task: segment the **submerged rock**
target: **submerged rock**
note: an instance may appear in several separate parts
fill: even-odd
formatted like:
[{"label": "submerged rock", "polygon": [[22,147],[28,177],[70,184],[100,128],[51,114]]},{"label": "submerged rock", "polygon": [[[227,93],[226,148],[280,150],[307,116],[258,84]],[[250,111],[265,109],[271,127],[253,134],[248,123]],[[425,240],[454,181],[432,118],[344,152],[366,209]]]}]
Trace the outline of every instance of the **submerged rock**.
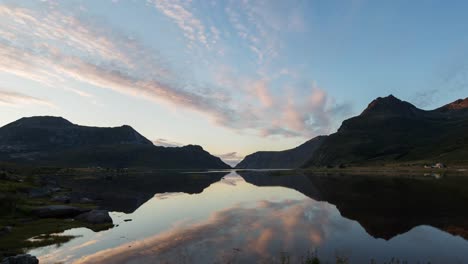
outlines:
[{"label": "submerged rock", "polygon": [[2,260],[2,261],[0,264],[39,264],[39,260],[36,257],[29,254],[21,254],[23,255],[11,256],[13,257],[8,257]]},{"label": "submerged rock", "polygon": [[110,213],[106,210],[93,210],[79,215],[74,219],[81,221],[93,224],[98,224],[113,223],[112,219],[109,214]]},{"label": "submerged rock", "polygon": [[41,218],[69,218],[74,217],[85,212],[89,211],[89,209],[84,209],[70,206],[60,205],[49,205],[51,206],[46,206],[38,208],[35,208],[33,211],[34,214]]}]

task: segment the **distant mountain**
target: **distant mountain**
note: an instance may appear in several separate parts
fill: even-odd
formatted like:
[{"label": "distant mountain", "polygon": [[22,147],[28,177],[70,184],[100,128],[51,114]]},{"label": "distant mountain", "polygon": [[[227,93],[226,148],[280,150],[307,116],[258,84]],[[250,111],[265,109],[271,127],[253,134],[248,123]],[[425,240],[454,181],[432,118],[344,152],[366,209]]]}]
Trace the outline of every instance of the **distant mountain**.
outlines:
[{"label": "distant mountain", "polygon": [[307,161],[312,158],[315,151],[322,143],[326,137],[324,136],[319,136],[308,141],[297,147],[296,148],[282,151],[262,151],[256,152],[245,157],[235,168],[242,169],[283,169],[296,168],[301,166]]},{"label": "distant mountain", "polygon": [[337,132],[327,137],[322,144],[315,152],[312,158],[302,166],[307,167],[344,164],[367,164],[400,163],[415,162],[426,163],[442,162],[453,164],[468,164],[468,99],[458,100],[435,110],[427,111],[420,109],[409,103],[398,99],[391,95],[384,98],[377,98],[358,116],[345,120]]},{"label": "distant mountain", "polygon": [[81,167],[95,166],[108,167],[142,167],[168,169],[190,169],[205,168],[222,169],[230,167],[219,159],[204,151],[202,147],[191,145],[173,148],[158,147],[129,126],[125,126],[109,128],[89,127],[76,125],[60,117],[45,117],[37,117],[23,118],[4,126],[0,128],[0,160],[37,165]]}]

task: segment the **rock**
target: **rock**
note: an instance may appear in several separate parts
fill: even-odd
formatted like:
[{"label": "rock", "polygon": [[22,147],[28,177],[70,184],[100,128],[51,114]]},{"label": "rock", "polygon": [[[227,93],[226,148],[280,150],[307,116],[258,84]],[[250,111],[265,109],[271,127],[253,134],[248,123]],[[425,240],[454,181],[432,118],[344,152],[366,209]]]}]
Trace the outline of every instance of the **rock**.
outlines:
[{"label": "rock", "polygon": [[13,257],[8,257],[2,260],[2,261],[0,264],[39,264],[39,260],[36,257],[29,254],[21,254],[23,255],[11,256]]},{"label": "rock", "polygon": [[113,223],[112,219],[109,214],[110,213],[106,210],[94,210],[78,215],[78,216],[74,218],[77,220],[82,221],[93,224],[98,224]]},{"label": "rock", "polygon": [[51,192],[52,191],[48,188],[37,188],[35,189],[31,189],[29,192],[28,196],[31,198],[41,198],[45,197],[50,196]]},{"label": "rock", "polygon": [[61,195],[63,196],[54,196],[51,200],[51,201],[56,202],[64,203],[66,204],[70,203],[71,198],[70,197],[66,195]]},{"label": "rock", "polygon": [[84,197],[80,199],[79,202],[80,203],[93,203],[93,200],[86,197]]},{"label": "rock", "polygon": [[67,218],[74,217],[85,212],[89,211],[89,209],[84,209],[70,206],[62,205],[49,205],[51,206],[46,206],[38,208],[33,209],[33,213],[39,217],[42,218]]},{"label": "rock", "polygon": [[14,227],[8,226],[6,226],[0,229],[0,236],[7,234],[12,232],[13,228]]},{"label": "rock", "polygon": [[51,190],[49,191],[54,192],[58,192],[62,190],[60,187],[53,187],[49,189]]}]

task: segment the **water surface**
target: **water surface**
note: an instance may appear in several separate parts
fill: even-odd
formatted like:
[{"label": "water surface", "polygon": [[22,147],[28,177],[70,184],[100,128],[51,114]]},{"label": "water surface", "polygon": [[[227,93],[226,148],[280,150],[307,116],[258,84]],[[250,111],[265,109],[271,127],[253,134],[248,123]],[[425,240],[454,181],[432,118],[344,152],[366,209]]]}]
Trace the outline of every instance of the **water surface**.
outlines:
[{"label": "water surface", "polygon": [[[114,212],[111,215],[117,227],[97,233],[84,228],[69,230],[63,233],[78,237],[60,246],[50,246],[32,250],[28,252],[39,257],[42,263],[280,263],[281,256],[289,256],[292,264],[298,262],[311,251],[316,252],[322,260],[333,262],[337,256],[349,258],[350,263],[369,263],[373,258],[380,264],[395,257],[413,263],[468,263],[468,242],[466,238],[467,222],[465,196],[452,182],[446,183],[433,178],[408,179],[404,177],[385,179],[354,176],[338,176],[283,175],[279,172],[239,172],[231,171],[217,181],[210,183],[198,193],[175,192],[175,186],[171,185],[171,192],[159,192],[130,213]],[[185,178],[182,191],[190,184],[190,178]]]}]

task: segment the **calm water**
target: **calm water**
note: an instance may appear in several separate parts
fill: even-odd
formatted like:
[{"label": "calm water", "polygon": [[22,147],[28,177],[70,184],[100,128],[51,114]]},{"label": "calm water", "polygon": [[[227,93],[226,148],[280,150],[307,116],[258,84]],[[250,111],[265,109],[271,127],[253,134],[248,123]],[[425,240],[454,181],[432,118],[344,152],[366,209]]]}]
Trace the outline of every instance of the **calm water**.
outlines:
[{"label": "calm water", "polygon": [[[316,251],[321,259],[334,263],[336,256],[347,256],[351,263],[370,263],[372,258],[381,264],[395,256],[411,263],[468,263],[467,218],[466,191],[459,187],[466,179],[437,179],[429,177],[413,178],[388,178],[349,176],[281,176],[279,172],[232,172],[209,184],[200,193],[190,194],[182,192],[160,192],[130,213],[114,212],[111,215],[117,227],[96,233],[84,228],[68,230],[63,234],[79,236],[64,244],[35,249],[28,252],[39,257],[42,263],[280,263],[281,254],[289,255],[293,264],[310,251]],[[196,175],[190,175],[184,184],[189,186]]]}]

